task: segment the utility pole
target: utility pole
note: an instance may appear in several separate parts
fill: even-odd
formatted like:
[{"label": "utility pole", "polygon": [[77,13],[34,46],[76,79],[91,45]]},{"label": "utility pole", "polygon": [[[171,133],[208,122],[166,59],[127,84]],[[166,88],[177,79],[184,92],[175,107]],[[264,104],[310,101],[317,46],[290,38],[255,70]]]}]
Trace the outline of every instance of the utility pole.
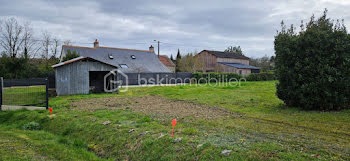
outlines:
[{"label": "utility pole", "polygon": [[154,41],[158,43],[158,59],[160,56],[160,41],[154,40]]}]

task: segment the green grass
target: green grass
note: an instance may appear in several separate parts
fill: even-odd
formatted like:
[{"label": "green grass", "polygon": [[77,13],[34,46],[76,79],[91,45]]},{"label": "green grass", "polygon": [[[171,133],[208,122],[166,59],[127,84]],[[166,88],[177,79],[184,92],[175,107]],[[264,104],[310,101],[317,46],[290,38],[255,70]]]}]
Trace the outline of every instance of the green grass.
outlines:
[{"label": "green grass", "polygon": [[48,132],[42,131],[30,131],[15,129],[4,126],[0,126],[0,160],[102,160],[91,152],[86,151],[83,143],[79,144],[80,142],[76,140],[69,142],[64,137],[58,136]]},{"label": "green grass", "polygon": [[4,88],[3,95],[3,104],[6,105],[27,105],[43,107],[47,104],[45,104],[46,98],[46,91],[45,86],[32,86],[30,87],[20,87]]},{"label": "green grass", "polygon": [[[18,149],[25,149],[17,156],[16,152],[8,153],[0,153],[0,160],[6,160],[10,158],[36,160],[41,159],[33,157],[34,151],[39,157],[58,158],[69,158],[66,160],[93,160],[97,159],[126,160],[350,160],[350,110],[333,112],[304,111],[297,108],[286,108],[283,104],[275,95],[275,82],[248,82],[239,87],[230,87],[221,85],[216,87],[207,86],[203,87],[190,86],[164,87],[130,88],[128,92],[117,95],[113,94],[100,94],[57,97],[50,100],[50,106],[54,108],[55,117],[48,117],[48,111],[18,111],[0,112],[0,129],[7,132],[0,132],[0,145],[2,136],[7,136],[18,142]],[[179,119],[175,131],[175,138],[182,138],[181,143],[173,143],[170,137],[172,117],[167,120],[152,119],[148,116],[128,110],[116,110],[112,111],[100,110],[93,112],[72,110],[69,105],[73,100],[101,97],[137,97],[146,95],[159,95],[170,99],[181,100],[212,106],[216,108],[223,108],[243,116],[210,120],[200,119]],[[28,131],[22,130],[23,125],[33,121],[38,122],[44,130],[34,131]],[[26,144],[21,137],[16,137],[24,134],[30,138],[30,143],[36,145],[28,151],[22,146]],[[220,154],[223,149],[229,149],[233,151],[228,157]],[[47,153],[40,147],[47,147],[47,151],[58,150],[56,156]],[[145,136],[138,137],[141,132],[149,131]],[[0,151],[7,150],[8,146],[0,146]],[[111,125],[102,125],[107,120],[111,121]],[[72,149],[65,153],[60,152],[67,148]],[[46,141],[50,143],[50,147],[45,146]],[[34,139],[44,137],[43,141]],[[48,139],[42,135],[49,135]],[[128,133],[131,128],[134,132]],[[166,135],[160,138],[161,134]]]}]

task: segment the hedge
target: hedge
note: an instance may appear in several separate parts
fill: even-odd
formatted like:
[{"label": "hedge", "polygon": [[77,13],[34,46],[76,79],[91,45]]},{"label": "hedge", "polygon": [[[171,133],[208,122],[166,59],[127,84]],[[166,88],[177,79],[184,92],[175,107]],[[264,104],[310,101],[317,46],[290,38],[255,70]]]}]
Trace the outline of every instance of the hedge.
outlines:
[{"label": "hedge", "polygon": [[245,77],[247,81],[263,81],[276,80],[275,74],[271,72],[268,72],[264,73],[253,73]]},{"label": "hedge", "polygon": [[206,73],[202,73],[196,72],[198,73],[193,73],[193,75],[192,75],[195,80],[197,80],[197,83],[203,83],[212,82],[216,82],[217,79],[220,82],[227,82],[231,80],[232,81],[241,79],[242,77],[241,75],[234,73],[218,73],[212,72]]},{"label": "hedge", "polygon": [[217,73],[213,72],[207,73],[202,73],[196,72],[198,73],[193,73],[193,78],[199,83],[216,82],[214,81],[218,80],[218,82],[223,82],[234,81],[239,80],[243,78],[248,81],[262,81],[275,80],[275,76],[274,73],[271,72],[267,73],[253,73],[247,76],[243,76],[239,74],[233,73]]}]

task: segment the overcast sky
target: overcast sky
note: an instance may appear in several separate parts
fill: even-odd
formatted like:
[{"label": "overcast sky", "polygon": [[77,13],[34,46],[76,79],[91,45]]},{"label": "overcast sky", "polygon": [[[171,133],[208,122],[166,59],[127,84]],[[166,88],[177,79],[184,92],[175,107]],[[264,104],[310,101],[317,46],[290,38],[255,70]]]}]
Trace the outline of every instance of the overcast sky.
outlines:
[{"label": "overcast sky", "polygon": [[183,54],[189,52],[200,51],[206,49],[223,51],[228,46],[240,45],[246,55],[250,57],[257,57],[274,55],[273,42],[276,31],[280,29],[280,23],[283,19],[287,25],[292,23],[299,27],[301,20],[307,21],[313,13],[318,17],[323,12],[324,8],[328,8],[329,16],[334,19],[345,19],[345,24],[350,28],[350,0],[247,0],[241,1],[229,0],[225,1],[203,0],[185,0],[181,1],[173,0],[159,0],[155,1],[137,0],[83,0],[79,1],[63,0],[56,1],[40,0],[1,0],[0,11],[0,18],[15,17],[23,21],[30,21],[35,32],[36,38],[40,39],[41,32],[46,30],[62,40],[69,39],[76,45],[83,46],[93,46],[92,42],[97,38],[102,46],[141,49],[147,49],[151,44],[155,46],[154,39],[161,41],[161,54],[176,54],[178,47]]}]

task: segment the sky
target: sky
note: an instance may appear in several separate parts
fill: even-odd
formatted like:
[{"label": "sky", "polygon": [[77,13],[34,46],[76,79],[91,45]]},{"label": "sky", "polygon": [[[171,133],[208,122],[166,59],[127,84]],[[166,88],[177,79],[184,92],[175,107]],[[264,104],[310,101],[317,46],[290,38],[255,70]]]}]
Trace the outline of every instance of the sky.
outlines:
[{"label": "sky", "polygon": [[48,32],[61,40],[71,40],[74,45],[92,47],[95,39],[99,40],[100,46],[140,49],[148,50],[149,45],[157,47],[155,40],[160,41],[160,54],[170,56],[170,54],[176,55],[178,48],[183,55],[189,52],[199,52],[203,50],[214,50],[223,51],[229,46],[241,46],[244,55],[255,58],[274,55],[273,43],[276,31],[280,29],[280,23],[283,19],[285,24],[299,26],[301,21],[307,22],[313,14],[318,18],[327,7],[329,17],[333,19],[344,19],[346,26],[350,27],[350,0],[249,0],[240,1],[232,0],[156,0],[152,1],[140,0],[61,0],[57,1],[41,0],[0,0],[0,19],[14,17],[23,22],[30,22],[36,39],[40,39],[43,32]]}]

